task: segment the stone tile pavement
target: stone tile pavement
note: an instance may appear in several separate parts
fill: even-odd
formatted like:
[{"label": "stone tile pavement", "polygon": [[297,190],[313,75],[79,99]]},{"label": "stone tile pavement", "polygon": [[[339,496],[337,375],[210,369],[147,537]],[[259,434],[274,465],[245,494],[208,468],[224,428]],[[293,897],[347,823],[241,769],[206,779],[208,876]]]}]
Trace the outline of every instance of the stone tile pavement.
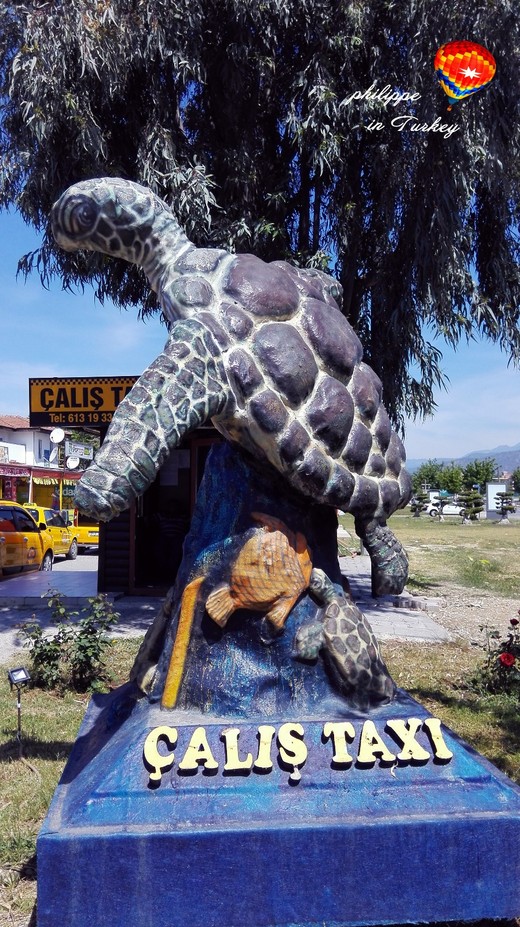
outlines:
[{"label": "stone tile pavement", "polygon": [[[68,607],[78,609],[85,605],[87,598],[97,593],[97,574],[76,569],[69,563],[67,571],[38,572],[13,577],[0,581],[0,664],[16,658],[21,660],[25,654],[17,627],[35,615],[43,627],[50,627],[50,611],[43,597],[51,590],[58,590],[63,594]],[[366,615],[377,637],[382,640],[402,640],[432,643],[450,640],[450,634],[435,621],[435,600],[412,597],[406,593],[375,599],[371,596],[370,561],[368,554],[340,558],[341,569],[348,580],[354,600]],[[121,596],[114,601],[121,618],[113,632],[114,636],[132,637],[144,635],[160,606],[161,599],[153,596],[147,597]]]}]

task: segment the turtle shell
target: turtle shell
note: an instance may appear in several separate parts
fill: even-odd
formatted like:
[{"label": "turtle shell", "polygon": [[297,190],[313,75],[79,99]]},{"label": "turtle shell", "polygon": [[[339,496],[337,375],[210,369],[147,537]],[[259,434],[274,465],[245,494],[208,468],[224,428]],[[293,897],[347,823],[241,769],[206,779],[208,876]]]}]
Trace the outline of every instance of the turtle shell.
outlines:
[{"label": "turtle shell", "polygon": [[404,467],[405,453],[401,440],[393,430],[382,402],[382,383],[373,370],[363,362],[363,349],[358,337],[341,312],[335,299],[342,291],[336,280],[317,270],[300,269],[281,261],[266,263],[252,255],[227,256],[225,252],[193,248],[175,267],[186,274],[174,283],[175,300],[182,305],[183,313],[193,313],[208,327],[222,352],[233,400],[213,423],[227,438],[274,466],[294,488],[317,502],[329,504],[363,518],[386,518],[409,499],[410,479]]}]

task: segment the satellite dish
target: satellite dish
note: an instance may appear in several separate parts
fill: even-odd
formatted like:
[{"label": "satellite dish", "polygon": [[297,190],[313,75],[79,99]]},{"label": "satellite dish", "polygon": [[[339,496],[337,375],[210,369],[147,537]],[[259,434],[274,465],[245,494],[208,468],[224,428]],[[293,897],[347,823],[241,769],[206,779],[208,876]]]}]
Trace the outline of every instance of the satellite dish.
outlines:
[{"label": "satellite dish", "polygon": [[66,463],[67,468],[70,470],[76,469],[79,466],[80,462],[80,458],[75,456],[71,456],[67,458]]},{"label": "satellite dish", "polygon": [[51,463],[57,460],[58,456],[58,450],[57,448],[53,448],[49,456],[49,462]]},{"label": "satellite dish", "polygon": [[65,433],[63,429],[58,427],[52,430],[50,435],[50,439],[51,443],[55,444],[59,444],[63,441],[65,437]]}]

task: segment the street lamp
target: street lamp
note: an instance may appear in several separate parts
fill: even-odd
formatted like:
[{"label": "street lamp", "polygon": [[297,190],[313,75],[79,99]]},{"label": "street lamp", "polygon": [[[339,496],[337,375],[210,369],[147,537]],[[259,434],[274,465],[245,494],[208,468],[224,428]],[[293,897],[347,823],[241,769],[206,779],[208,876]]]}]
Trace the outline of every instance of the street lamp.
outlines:
[{"label": "street lamp", "polygon": [[17,691],[17,711],[18,715],[17,734],[17,738],[19,746],[19,756],[22,756],[21,722],[21,689],[30,682],[30,675],[25,667],[18,667],[7,672],[11,690],[12,691],[15,687]]}]

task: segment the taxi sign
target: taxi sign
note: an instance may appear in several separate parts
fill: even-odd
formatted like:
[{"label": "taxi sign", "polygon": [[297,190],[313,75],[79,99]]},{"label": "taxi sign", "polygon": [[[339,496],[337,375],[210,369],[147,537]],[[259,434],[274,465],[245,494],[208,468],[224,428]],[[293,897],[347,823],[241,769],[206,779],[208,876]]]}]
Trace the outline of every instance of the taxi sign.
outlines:
[{"label": "taxi sign", "polygon": [[115,376],[109,377],[32,378],[29,379],[29,392],[30,426],[76,426],[87,425],[101,428],[109,424],[118,405],[127,394],[137,380],[137,376]]}]

